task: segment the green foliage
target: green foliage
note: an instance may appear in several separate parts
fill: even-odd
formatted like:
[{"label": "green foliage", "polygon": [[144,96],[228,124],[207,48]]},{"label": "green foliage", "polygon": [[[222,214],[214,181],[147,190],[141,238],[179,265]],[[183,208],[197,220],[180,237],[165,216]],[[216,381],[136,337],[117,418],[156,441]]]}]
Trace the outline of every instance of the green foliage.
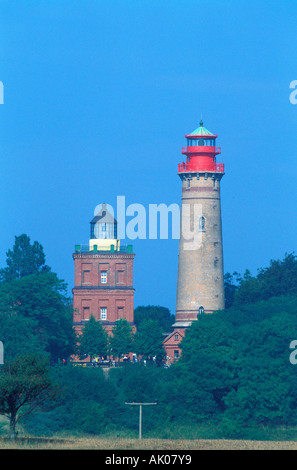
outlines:
[{"label": "green foliage", "polygon": [[[297,339],[297,297],[284,296],[252,304],[237,306],[209,315],[203,314],[188,330],[181,344],[182,355],[179,361],[168,369],[157,367],[154,362],[127,364],[109,371],[108,380],[104,380],[100,368],[87,369],[71,366],[53,368],[65,390],[63,397],[56,401],[57,408],[44,410],[42,414],[30,418],[29,431],[41,432],[42,424],[52,433],[62,429],[99,434],[105,432],[137,432],[139,407],[125,405],[125,402],[157,402],[158,406],[146,407],[143,411],[143,433],[163,432],[167,429],[178,429],[182,426],[190,427],[203,430],[201,437],[234,438],[260,438],[271,435],[270,430],[282,426],[297,426],[297,377],[294,367],[289,361],[289,345],[292,339]],[[153,330],[150,322],[147,326],[147,334]]]},{"label": "green foliage", "polygon": [[36,274],[42,272],[46,272],[51,271],[49,267],[45,265],[45,256],[42,245],[36,241],[31,245],[29,236],[23,234],[19,236],[15,236],[15,243],[12,249],[7,251],[6,267],[0,270],[0,282],[3,283],[9,282],[32,274]]},{"label": "green foliage", "polygon": [[[131,350],[147,361],[147,364],[129,364],[109,370],[108,379],[104,377],[101,369],[70,366],[56,366],[52,368],[52,378],[62,386],[63,394],[55,399],[54,407],[47,401],[42,410],[26,419],[26,426],[29,432],[49,435],[59,431],[71,431],[93,434],[109,432],[138,432],[138,407],[125,405],[125,402],[157,402],[158,406],[146,407],[143,411],[143,432],[152,432],[162,429],[181,429],[181,424],[200,430],[202,436],[209,436],[203,426],[209,426],[211,437],[228,438],[246,438],[272,435],[268,430],[283,426],[297,426],[297,374],[289,360],[291,340],[297,339],[297,267],[295,255],[287,255],[282,261],[271,261],[269,268],[259,270],[255,278],[247,270],[242,277],[237,273],[225,275],[225,291],[228,297],[227,308],[209,315],[201,314],[197,322],[193,322],[181,344],[182,357],[168,369],[159,366],[165,354],[162,343],[163,333],[173,321],[168,310],[161,307],[139,307],[135,311],[135,319],[138,327]],[[45,350],[59,358],[66,347],[68,335],[62,321],[71,323],[72,319],[62,282],[53,273],[38,273],[12,281],[0,287],[0,329],[10,352],[14,347],[18,355],[28,347],[32,350],[41,344],[40,355]],[[81,355],[105,355],[107,339],[100,323],[91,318],[85,327],[81,339]],[[114,355],[119,357],[131,349],[132,330],[125,320],[118,321],[110,339]],[[12,330],[19,339],[14,340]],[[157,357],[156,361],[148,360]]]},{"label": "green foliage", "polygon": [[[163,380],[160,384],[159,412],[162,417],[164,422],[177,424],[186,423],[197,423],[209,418],[219,411],[218,406],[213,396],[209,391],[207,387],[200,385],[199,378],[194,369],[187,367],[183,364],[179,362],[174,364],[167,370],[162,370],[163,374]],[[193,366],[195,369],[196,365],[194,362]]]},{"label": "green foliage", "polygon": [[150,364],[146,366],[140,363],[135,364],[131,363],[111,371],[112,375],[111,380],[115,383],[118,388],[119,393],[123,396],[123,401],[134,402],[153,402],[161,398],[158,391],[160,382],[162,379],[162,374],[163,370]]},{"label": "green foliage", "polygon": [[115,326],[112,331],[112,335],[109,340],[110,344],[110,351],[112,356],[115,357],[120,358],[123,354],[127,354],[132,351],[133,345],[134,334],[132,329],[126,319],[121,319],[117,321]]},{"label": "green foliage", "polygon": [[54,386],[49,376],[48,364],[48,360],[44,357],[34,354],[29,354],[25,356],[20,356],[5,364],[4,368],[0,373],[0,413],[9,418],[10,422],[10,435],[13,439],[16,435],[16,426],[19,420],[24,416],[31,413],[44,402],[53,397],[57,390]]},{"label": "green foliage", "polygon": [[241,282],[239,287],[236,291],[234,298],[234,304],[239,305],[257,302],[261,300],[267,300],[273,297],[285,295],[297,295],[297,257],[292,253],[290,254],[286,254],[283,260],[271,260],[269,267],[259,269],[256,277],[249,276],[244,278]]},{"label": "green foliage", "polygon": [[102,370],[99,368],[76,366],[70,365],[65,366],[61,365],[53,366],[51,375],[53,380],[57,383],[63,392],[56,399],[52,407],[44,406],[40,412],[30,417],[26,421],[26,428],[31,434],[40,435],[52,435],[60,431],[68,431],[79,433],[99,434],[104,431],[109,427],[113,429],[116,425],[118,416],[121,416],[122,411],[126,412],[124,403],[120,402],[114,384],[110,381],[105,379]]},{"label": "green foliage", "polygon": [[82,333],[79,338],[78,351],[81,359],[90,356],[90,358],[97,356],[106,356],[108,349],[108,341],[107,334],[99,321],[98,323],[92,315],[89,320],[83,328]]},{"label": "green foliage", "polygon": [[22,316],[13,314],[10,315],[0,314],[0,324],[1,340],[5,346],[5,362],[10,361],[16,357],[35,352],[35,353],[45,355],[46,346],[45,342],[40,341],[40,336],[37,330],[37,322]]},{"label": "green foliage", "polygon": [[233,304],[235,295],[236,292],[242,279],[239,273],[235,272],[233,272],[233,274],[227,272],[224,276],[224,287],[225,303],[225,307],[228,308]]},{"label": "green foliage", "polygon": [[105,429],[106,425],[106,419],[105,408],[103,404],[93,401],[90,403],[79,402],[73,404],[72,412],[74,421],[74,426],[78,429],[85,433],[95,434],[99,434]]},{"label": "green foliage", "polygon": [[211,418],[216,414],[224,412],[225,408],[224,398],[236,385],[236,374],[237,368],[236,343],[233,329],[221,319],[217,317],[216,328],[211,315],[201,315],[198,322],[193,322],[191,327],[187,332],[181,344],[182,355],[178,363],[171,366],[165,389],[167,406],[171,419],[189,419],[195,422]]},{"label": "green foliage", "polygon": [[141,323],[145,320],[150,320],[148,319],[154,320],[157,322],[163,333],[170,333],[172,330],[172,324],[174,323],[175,319],[174,315],[171,315],[169,309],[165,307],[149,305],[150,306],[138,306],[134,311],[134,321],[137,328],[138,329]]},{"label": "green foliage", "polygon": [[156,357],[157,362],[161,362],[166,354],[162,342],[163,340],[162,331],[158,323],[154,320],[149,319],[147,320],[143,320],[138,329],[135,336],[134,345],[134,351],[144,359],[152,359]]},{"label": "green foliage", "polygon": [[[67,357],[73,353],[74,349],[75,336],[73,328],[72,314],[69,308],[69,300],[66,294],[66,285],[63,281],[59,280],[55,273],[48,272],[48,273],[33,274],[5,284],[0,287],[0,317],[4,316],[2,322],[12,316],[16,316],[21,322],[22,318],[28,319],[28,324],[32,326],[32,334],[38,334],[41,342],[46,345],[46,349],[54,360],[60,358]],[[13,345],[13,337],[17,343],[17,339],[12,330],[11,335],[11,342]]]},{"label": "green foliage", "polygon": [[280,297],[257,303],[238,307],[234,306],[225,311],[203,316],[191,326],[181,345],[183,353],[177,367],[181,368],[186,378],[185,389],[188,380],[204,391],[210,394],[217,404],[229,433],[236,437],[235,429],[242,430],[247,426],[297,424],[296,407],[296,375],[289,361],[289,345],[292,339],[297,338],[296,316],[297,312],[297,297]]},{"label": "green foliage", "polygon": [[[117,395],[122,403],[129,402],[127,403],[138,402],[153,403],[155,402],[160,403],[162,398],[161,385],[165,378],[167,370],[150,363],[145,366],[140,363],[135,364],[131,363],[127,363],[124,367],[119,368],[110,371],[110,381],[115,385]],[[143,407],[143,429],[148,430],[154,428],[165,419],[163,406],[155,405]],[[120,426],[124,426],[136,430],[138,427],[138,415],[139,411],[138,407],[126,405],[122,412],[122,416],[116,416]]]}]

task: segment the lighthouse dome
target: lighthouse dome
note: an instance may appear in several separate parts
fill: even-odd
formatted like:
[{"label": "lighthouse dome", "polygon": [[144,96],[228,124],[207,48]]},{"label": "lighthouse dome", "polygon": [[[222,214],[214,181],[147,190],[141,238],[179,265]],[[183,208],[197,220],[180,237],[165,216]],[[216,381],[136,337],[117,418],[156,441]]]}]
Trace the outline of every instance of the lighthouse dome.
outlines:
[{"label": "lighthouse dome", "polygon": [[90,239],[117,239],[117,222],[113,215],[109,212],[105,203],[101,207],[100,211],[96,215],[90,222],[91,228]]},{"label": "lighthouse dome", "polygon": [[188,148],[189,147],[203,147],[205,146],[212,147],[216,145],[215,143],[217,136],[205,128],[203,124],[203,123],[202,119],[200,122],[200,126],[190,134],[186,135]]},{"label": "lighthouse dome", "polygon": [[186,137],[192,136],[194,137],[196,136],[211,137],[216,138],[214,137],[218,137],[212,133],[203,126],[203,122],[201,119],[200,124],[200,126],[190,134]]}]

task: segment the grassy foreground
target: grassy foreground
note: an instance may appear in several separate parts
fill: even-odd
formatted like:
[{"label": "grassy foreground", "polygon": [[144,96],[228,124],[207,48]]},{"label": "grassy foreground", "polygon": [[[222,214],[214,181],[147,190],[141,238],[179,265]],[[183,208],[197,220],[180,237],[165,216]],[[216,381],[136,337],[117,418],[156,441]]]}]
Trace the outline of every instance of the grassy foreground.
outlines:
[{"label": "grassy foreground", "polygon": [[0,449],[25,449],[48,450],[118,450],[126,449],[127,450],[164,450],[168,451],[183,450],[297,450],[297,442],[291,441],[259,441],[237,440],[200,440],[181,440],[159,439],[111,439],[89,438],[66,438],[68,439],[54,438],[49,439],[41,438],[18,438],[14,443],[5,438],[0,438]]}]

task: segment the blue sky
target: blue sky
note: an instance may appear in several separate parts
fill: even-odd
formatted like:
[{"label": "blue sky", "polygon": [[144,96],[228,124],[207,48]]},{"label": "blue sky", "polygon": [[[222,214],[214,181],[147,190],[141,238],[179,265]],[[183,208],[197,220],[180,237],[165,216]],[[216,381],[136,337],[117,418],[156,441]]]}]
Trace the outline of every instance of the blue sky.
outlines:
[{"label": "blue sky", "polygon": [[[222,210],[225,271],[243,271],[247,268],[256,274],[256,269],[296,249],[296,135],[297,106],[289,103],[290,82],[297,79],[297,5],[295,1],[159,0],[54,0],[48,1],[2,0],[0,7],[0,79],[4,85],[4,105],[0,106],[1,155],[0,160],[0,189],[2,220],[0,244],[0,265],[5,265],[5,252],[14,244],[14,236],[26,233],[43,245],[48,263],[72,288],[74,279],[72,254],[75,243],[88,243],[90,222],[96,205],[104,201],[115,206],[117,195],[125,195],[127,205],[137,202],[147,207],[151,203],[180,203],[181,184],[177,174],[177,164],[182,161],[181,147],[185,145],[184,135],[198,127],[201,114],[206,128],[219,135],[217,143],[223,148],[220,160],[225,163],[226,174],[222,181]],[[160,304],[175,310],[178,240],[135,240],[135,305]]]}]

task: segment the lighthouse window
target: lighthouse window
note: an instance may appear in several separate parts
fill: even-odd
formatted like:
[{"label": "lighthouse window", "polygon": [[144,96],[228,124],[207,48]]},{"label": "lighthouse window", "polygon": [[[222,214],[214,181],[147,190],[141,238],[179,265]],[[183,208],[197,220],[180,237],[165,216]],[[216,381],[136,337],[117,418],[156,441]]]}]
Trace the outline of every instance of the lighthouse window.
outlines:
[{"label": "lighthouse window", "polygon": [[101,271],[101,283],[103,284],[107,283],[107,271]]},{"label": "lighthouse window", "polygon": [[96,223],[94,230],[94,232],[95,238],[102,239],[113,239],[117,236],[116,233],[117,232],[116,228],[116,224],[106,223]]},{"label": "lighthouse window", "polygon": [[187,145],[188,147],[195,146],[214,146],[215,144],[215,140],[213,139],[209,139],[200,138],[196,139],[187,139]]},{"label": "lighthouse window", "polygon": [[201,306],[199,308],[199,314],[203,314],[204,312],[204,308],[205,307]]},{"label": "lighthouse window", "polygon": [[107,308],[105,307],[104,307],[100,308],[101,321],[102,320],[106,320],[107,318]]},{"label": "lighthouse window", "polygon": [[205,219],[202,215],[202,217],[200,217],[199,222],[199,230],[201,231],[205,231]]}]

